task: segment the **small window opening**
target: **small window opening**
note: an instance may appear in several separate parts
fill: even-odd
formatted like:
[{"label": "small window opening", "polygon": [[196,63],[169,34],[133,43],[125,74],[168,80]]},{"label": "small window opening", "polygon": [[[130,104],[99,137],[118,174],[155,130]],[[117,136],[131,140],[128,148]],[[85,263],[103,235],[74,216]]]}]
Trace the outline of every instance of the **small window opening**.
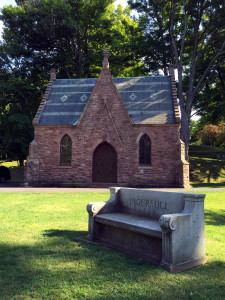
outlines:
[{"label": "small window opening", "polygon": [[148,135],[144,134],[140,140],[139,145],[139,163],[142,165],[150,165],[151,163],[151,141]]},{"label": "small window opening", "polygon": [[60,148],[60,165],[71,165],[72,147],[72,143],[71,139],[68,135],[64,135],[61,141]]}]

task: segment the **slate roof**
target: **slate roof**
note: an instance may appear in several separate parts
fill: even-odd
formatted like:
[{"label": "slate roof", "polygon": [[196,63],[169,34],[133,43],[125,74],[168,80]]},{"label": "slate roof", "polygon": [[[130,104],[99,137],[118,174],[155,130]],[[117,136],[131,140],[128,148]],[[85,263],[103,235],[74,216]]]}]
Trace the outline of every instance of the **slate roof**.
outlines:
[{"label": "slate roof", "polygon": [[[174,124],[175,122],[170,76],[156,76],[154,77],[120,78],[115,78],[113,79],[120,95],[128,112],[134,123],[139,124]],[[96,84],[98,79],[57,79],[53,82],[44,107],[39,118],[38,125],[76,125],[93,90]]]}]

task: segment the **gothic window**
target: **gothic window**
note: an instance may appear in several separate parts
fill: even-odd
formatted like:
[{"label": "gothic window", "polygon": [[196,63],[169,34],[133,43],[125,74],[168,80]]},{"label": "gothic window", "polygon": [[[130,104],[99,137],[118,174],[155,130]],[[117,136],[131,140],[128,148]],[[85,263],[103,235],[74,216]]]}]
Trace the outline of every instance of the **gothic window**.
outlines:
[{"label": "gothic window", "polygon": [[151,141],[147,134],[144,134],[141,138],[139,142],[139,164],[144,165],[150,165],[151,163]]},{"label": "gothic window", "polygon": [[64,135],[62,139],[61,138],[60,149],[60,165],[71,165],[72,147],[72,143],[71,139],[68,135]]}]

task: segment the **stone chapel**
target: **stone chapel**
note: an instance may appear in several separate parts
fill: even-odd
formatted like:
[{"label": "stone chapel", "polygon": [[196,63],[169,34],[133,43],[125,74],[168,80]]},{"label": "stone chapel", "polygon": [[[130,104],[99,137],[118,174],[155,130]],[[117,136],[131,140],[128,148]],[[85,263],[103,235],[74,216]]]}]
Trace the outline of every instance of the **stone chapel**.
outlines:
[{"label": "stone chapel", "polygon": [[56,71],[52,69],[48,86],[33,122],[34,130],[34,139],[31,143],[29,157],[25,167],[25,182],[32,186],[108,186],[112,185],[134,187],[183,187],[189,185],[189,164],[185,161],[184,144],[180,139],[180,117],[177,99],[173,65],[169,67],[169,76],[157,76],[126,78],[112,78],[109,70],[108,51],[104,49],[103,54],[102,70],[98,79],[56,79]]}]

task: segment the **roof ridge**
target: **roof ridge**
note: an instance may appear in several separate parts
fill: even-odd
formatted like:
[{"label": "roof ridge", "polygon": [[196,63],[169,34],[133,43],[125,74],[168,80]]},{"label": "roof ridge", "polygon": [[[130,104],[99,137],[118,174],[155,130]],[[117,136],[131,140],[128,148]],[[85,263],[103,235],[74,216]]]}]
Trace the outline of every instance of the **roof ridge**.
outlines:
[{"label": "roof ridge", "polygon": [[[171,76],[165,75],[159,75],[157,76],[145,76],[129,77],[111,77],[114,79],[128,79],[143,78],[167,78]],[[58,81],[61,80],[63,81],[66,80],[64,81],[69,80],[96,80],[99,78],[95,77],[97,78],[66,78],[68,79],[63,78],[59,79],[61,78],[58,78],[54,81]]]}]

